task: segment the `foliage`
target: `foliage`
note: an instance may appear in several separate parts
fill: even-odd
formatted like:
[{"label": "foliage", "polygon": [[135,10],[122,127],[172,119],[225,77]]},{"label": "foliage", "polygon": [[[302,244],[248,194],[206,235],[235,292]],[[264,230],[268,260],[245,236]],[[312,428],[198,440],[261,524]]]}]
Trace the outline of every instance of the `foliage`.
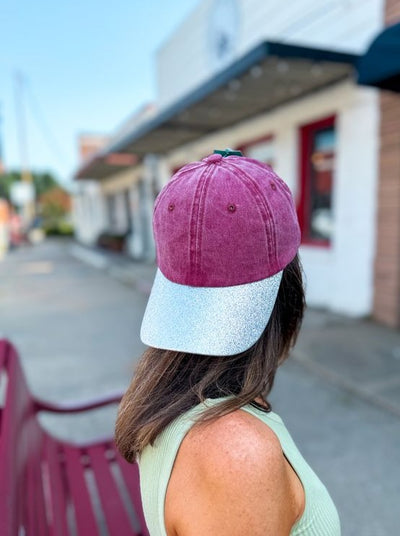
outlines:
[{"label": "foliage", "polygon": [[[39,196],[58,185],[58,183],[54,176],[50,173],[46,172],[40,173],[36,172],[32,174],[33,183],[35,188],[36,198],[41,197]],[[13,183],[21,180],[21,171],[13,170],[0,175],[0,196],[10,201],[10,188]]]},{"label": "foliage", "polygon": [[68,192],[59,186],[55,186],[40,195],[38,199],[38,207],[43,223],[43,228],[47,235],[52,235],[71,236],[74,232],[73,227],[69,219],[71,211],[71,197]]},{"label": "foliage", "polygon": [[[68,192],[61,187],[53,175],[47,172],[40,173],[34,172],[32,176],[35,192],[35,196],[36,214],[41,226],[47,235],[70,236],[74,234],[73,226],[69,220],[69,215],[71,211],[71,197]],[[6,198],[11,204],[10,195],[10,188],[13,183],[21,180],[21,171],[14,170],[6,173],[0,174],[0,198]]]},{"label": "foliage", "polygon": [[69,222],[61,219],[58,220],[48,221],[44,223],[43,227],[46,235],[51,236],[74,236],[74,229],[73,225]]},{"label": "foliage", "polygon": [[55,203],[49,202],[51,203],[47,203],[42,206],[41,214],[45,220],[55,220],[64,217],[66,213],[64,209],[61,205]]}]

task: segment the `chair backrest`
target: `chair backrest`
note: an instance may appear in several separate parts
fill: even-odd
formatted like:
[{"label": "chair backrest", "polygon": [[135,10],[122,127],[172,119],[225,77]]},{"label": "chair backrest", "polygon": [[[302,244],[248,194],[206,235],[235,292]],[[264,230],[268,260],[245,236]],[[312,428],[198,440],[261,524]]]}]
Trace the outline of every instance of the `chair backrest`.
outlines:
[{"label": "chair backrest", "polygon": [[2,339],[0,343],[0,378],[2,382],[6,382],[5,389],[4,405],[1,411],[0,432],[0,535],[5,536],[14,536],[20,532],[20,527],[25,526],[28,506],[22,498],[26,496],[26,486],[30,484],[35,477],[34,472],[35,468],[40,468],[40,460],[43,437],[43,433],[36,418],[34,402],[27,385],[18,355],[16,350],[9,341]]}]

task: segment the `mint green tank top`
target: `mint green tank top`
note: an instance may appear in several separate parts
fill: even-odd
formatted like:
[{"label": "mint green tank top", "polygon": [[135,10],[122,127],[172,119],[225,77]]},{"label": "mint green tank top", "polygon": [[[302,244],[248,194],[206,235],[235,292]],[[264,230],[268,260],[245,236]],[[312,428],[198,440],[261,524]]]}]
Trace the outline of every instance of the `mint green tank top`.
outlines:
[{"label": "mint green tank top", "polygon": [[[143,451],[138,461],[139,465],[142,501],[147,525],[151,536],[167,536],[164,523],[164,505],[167,488],[174,462],[181,442],[195,422],[197,416],[204,408],[217,403],[223,399],[209,399],[203,404],[199,404],[172,422],[156,439],[153,446],[148,445]],[[279,439],[283,453],[301,480],[305,493],[305,508],[301,517],[292,527],[290,536],[340,536],[341,532],[339,516],[327,489],[302,456],[279,415],[273,412],[266,413],[250,405],[246,405],[241,408],[259,419],[272,429]]]}]

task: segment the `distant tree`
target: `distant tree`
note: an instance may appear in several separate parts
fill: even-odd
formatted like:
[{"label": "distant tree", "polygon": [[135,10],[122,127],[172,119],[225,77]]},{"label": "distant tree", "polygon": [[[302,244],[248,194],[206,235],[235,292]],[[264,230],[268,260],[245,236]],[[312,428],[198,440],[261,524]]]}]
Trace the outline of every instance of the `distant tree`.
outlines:
[{"label": "distant tree", "polygon": [[40,195],[38,199],[41,214],[46,219],[55,219],[63,217],[70,213],[72,208],[71,201],[71,197],[68,192],[59,186],[50,189]]},{"label": "distant tree", "polygon": [[73,228],[71,220],[71,216],[72,202],[70,194],[66,190],[59,186],[56,186],[41,194],[38,200],[38,212],[42,219],[42,225],[46,233],[46,234],[59,235],[71,235],[73,232]]},{"label": "distant tree", "polygon": [[[48,172],[39,173],[35,171],[32,175],[37,200],[42,194],[51,189],[58,186],[58,182],[52,174]],[[15,182],[21,180],[21,172],[17,170],[13,170],[8,172],[7,172],[0,175],[0,198],[4,198],[10,201],[10,187]]]},{"label": "distant tree", "polygon": [[33,176],[34,186],[35,184],[36,197],[38,198],[44,193],[54,188],[59,186],[57,180],[49,173],[46,172],[42,173],[34,173]]}]

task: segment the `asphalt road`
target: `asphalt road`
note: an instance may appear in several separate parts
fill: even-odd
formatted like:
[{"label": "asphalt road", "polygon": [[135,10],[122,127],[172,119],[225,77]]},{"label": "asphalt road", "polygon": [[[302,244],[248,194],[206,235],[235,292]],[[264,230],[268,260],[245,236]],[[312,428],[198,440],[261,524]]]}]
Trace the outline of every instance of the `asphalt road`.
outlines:
[{"label": "asphalt road", "polygon": [[[47,241],[39,246],[12,251],[0,264],[0,335],[10,338],[20,351],[30,386],[37,395],[56,401],[84,399],[127,388],[134,366],[144,348],[139,339],[139,326],[147,297],[144,292],[123,284],[101,271],[72,257],[70,242]],[[279,369],[271,399],[274,411],[282,417],[303,455],[327,487],[338,508],[342,523],[342,536],[394,536],[400,534],[400,420],[398,416],[328,381],[297,359],[291,359]],[[43,422],[57,434],[72,439],[81,440],[112,433],[116,407],[82,416],[43,418]],[[345,341],[341,341],[341,348],[346,348]]]}]

